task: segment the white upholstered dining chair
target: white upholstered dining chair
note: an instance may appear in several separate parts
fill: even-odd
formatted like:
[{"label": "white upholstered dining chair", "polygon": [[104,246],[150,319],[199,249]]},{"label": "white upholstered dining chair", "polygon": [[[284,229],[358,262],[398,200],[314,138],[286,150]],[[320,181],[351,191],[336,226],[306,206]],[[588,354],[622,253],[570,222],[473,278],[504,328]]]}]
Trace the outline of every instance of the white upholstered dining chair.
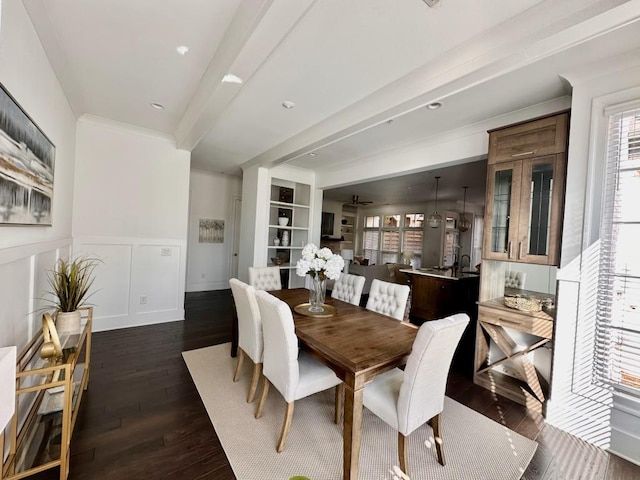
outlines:
[{"label": "white upholstered dining chair", "polygon": [[526,273],[524,272],[510,270],[505,272],[505,288],[524,289],[525,282],[526,278]]},{"label": "white upholstered dining chair", "polygon": [[282,289],[280,273],[280,269],[277,267],[249,267],[249,284],[253,286],[257,290],[264,290],[268,291],[273,290],[280,290]]},{"label": "white upholstered dining chair", "polygon": [[366,305],[366,309],[390,316],[399,320],[403,320],[410,289],[409,285],[404,285],[382,281],[375,278],[372,282],[368,299]]},{"label": "white upholstered dining chair", "polygon": [[412,350],[404,370],[396,369],[384,373],[365,386],[363,402],[364,406],[388,424],[398,430],[398,454],[401,469],[408,475],[407,446],[409,434],[428,421],[432,427],[438,461],[441,465],[445,465],[440,416],[443,409],[446,383],[451,362],[456,348],[469,321],[468,314],[457,314],[440,320],[425,322],[420,328],[413,344]]},{"label": "white upholstered dining chair", "polygon": [[279,454],[284,448],[293,417],[295,401],[336,386],[335,423],[339,423],[344,385],[334,372],[309,355],[299,350],[291,309],[286,303],[264,291],[256,291],[256,297],[263,324],[264,350],[264,361],[263,366],[264,386],[255,414],[256,418],[261,418],[270,383],[279,391],[287,403],[285,417],[276,450]]},{"label": "white upholstered dining chair", "polygon": [[354,305],[359,305],[364,285],[366,280],[364,276],[353,275],[345,273],[341,273],[338,279],[334,283],[333,288],[331,293],[331,297],[350,303]]},{"label": "white upholstered dining chair", "polygon": [[237,279],[233,278],[229,281],[235,303],[238,322],[238,360],[233,379],[234,383],[238,381],[240,372],[242,368],[244,357],[248,357],[254,364],[253,372],[247,396],[247,402],[252,402],[255,394],[262,369],[263,357],[263,341],[262,324],[258,307],[255,296],[255,288]]}]

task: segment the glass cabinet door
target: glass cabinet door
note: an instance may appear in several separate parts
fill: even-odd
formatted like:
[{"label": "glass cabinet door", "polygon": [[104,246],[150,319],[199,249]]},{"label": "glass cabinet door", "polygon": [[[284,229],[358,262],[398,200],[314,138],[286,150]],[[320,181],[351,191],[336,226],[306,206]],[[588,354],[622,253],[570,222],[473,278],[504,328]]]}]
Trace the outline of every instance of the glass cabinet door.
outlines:
[{"label": "glass cabinet door", "polygon": [[486,212],[484,254],[485,258],[500,260],[507,260],[513,257],[514,243],[517,239],[518,215],[521,172],[522,170],[520,161],[489,165],[488,169],[487,199]]},{"label": "glass cabinet door", "polygon": [[518,233],[517,260],[535,263],[556,264],[558,254],[557,249],[561,218],[560,206],[562,202],[561,196],[564,185],[564,173],[561,161],[557,161],[555,155],[523,160],[520,218]]}]

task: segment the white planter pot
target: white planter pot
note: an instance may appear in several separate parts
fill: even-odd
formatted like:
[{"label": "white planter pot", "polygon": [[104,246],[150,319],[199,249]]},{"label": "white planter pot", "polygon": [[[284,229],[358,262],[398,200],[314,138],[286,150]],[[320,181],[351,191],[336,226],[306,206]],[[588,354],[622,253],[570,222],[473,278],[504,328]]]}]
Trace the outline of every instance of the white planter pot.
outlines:
[{"label": "white planter pot", "polygon": [[59,332],[70,331],[75,331],[79,332],[81,325],[81,314],[79,310],[72,312],[58,312],[56,319],[56,328]]}]

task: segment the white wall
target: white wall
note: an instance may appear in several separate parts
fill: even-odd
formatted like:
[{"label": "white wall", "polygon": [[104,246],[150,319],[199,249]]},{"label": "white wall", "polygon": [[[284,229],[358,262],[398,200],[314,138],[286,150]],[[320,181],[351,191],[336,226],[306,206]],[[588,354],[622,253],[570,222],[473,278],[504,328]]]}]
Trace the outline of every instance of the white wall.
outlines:
[{"label": "white wall", "polygon": [[329,237],[339,238],[341,234],[341,229],[342,209],[343,205],[341,202],[328,200],[323,200],[322,205],[322,212],[329,212],[334,214],[333,230]]},{"label": "white wall", "polygon": [[266,266],[266,250],[265,246],[268,239],[268,218],[270,182],[269,171],[265,168],[254,166],[243,170],[242,202],[238,277],[241,281],[248,282],[248,266]]},{"label": "white wall", "polygon": [[[190,176],[190,202],[187,273],[187,291],[201,291],[225,289],[229,288],[230,269],[233,252],[232,238],[233,232],[233,214],[234,200],[241,197],[242,189],[242,181],[239,177],[192,170]],[[201,218],[225,220],[224,243],[199,243],[199,222]]]},{"label": "white wall", "polygon": [[96,270],[95,293],[91,300],[94,305],[94,331],[184,319],[184,303],[187,239],[190,153],[176,148],[174,140],[161,134],[94,117],[84,116],[77,123],[77,154],[73,217],[74,251],[92,254],[104,261]]},{"label": "white wall", "polygon": [[35,312],[43,303],[42,298],[46,289],[46,271],[52,267],[58,257],[68,257],[70,248],[73,192],[73,176],[75,157],[75,119],[61,87],[49,63],[22,3],[18,1],[5,1],[0,3],[0,81],[55,145],[56,149],[52,226],[0,226],[0,328],[0,346],[17,345],[19,350],[40,326],[40,318]]},{"label": "white wall", "polygon": [[562,97],[468,126],[426,139],[403,148],[387,151],[364,158],[355,158],[351,161],[318,170],[316,180],[316,187],[322,189],[333,188],[354,183],[360,183],[433,169],[439,167],[467,162],[486,158],[488,147],[488,130],[552,113],[569,108],[571,104],[571,97]]}]

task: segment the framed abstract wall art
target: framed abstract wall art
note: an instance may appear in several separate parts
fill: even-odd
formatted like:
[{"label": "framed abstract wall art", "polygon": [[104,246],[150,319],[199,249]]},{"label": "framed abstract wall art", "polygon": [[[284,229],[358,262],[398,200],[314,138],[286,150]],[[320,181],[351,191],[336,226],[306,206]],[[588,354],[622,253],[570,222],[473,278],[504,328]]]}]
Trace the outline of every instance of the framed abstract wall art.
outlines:
[{"label": "framed abstract wall art", "polygon": [[224,220],[203,219],[199,219],[199,243],[224,243]]},{"label": "framed abstract wall art", "polygon": [[2,85],[0,85],[0,225],[52,225],[52,210],[54,175],[55,146],[39,128]]}]

